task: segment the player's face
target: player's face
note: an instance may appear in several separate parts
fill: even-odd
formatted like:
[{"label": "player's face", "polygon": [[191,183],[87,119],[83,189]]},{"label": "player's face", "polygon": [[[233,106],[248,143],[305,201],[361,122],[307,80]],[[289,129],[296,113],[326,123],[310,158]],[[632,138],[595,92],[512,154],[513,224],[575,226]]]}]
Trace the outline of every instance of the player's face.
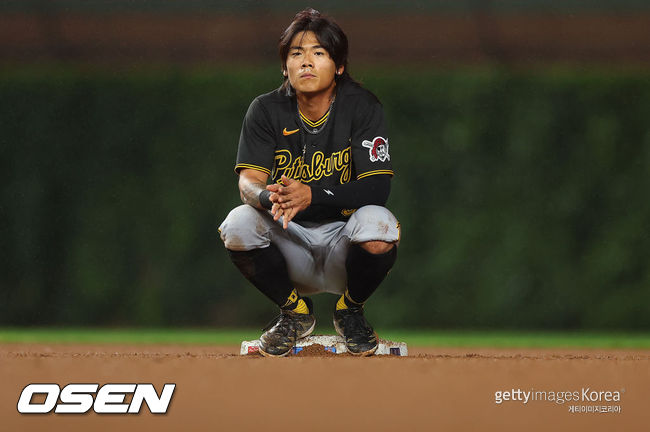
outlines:
[{"label": "player's face", "polygon": [[309,31],[296,34],[291,42],[290,48],[286,62],[286,69],[289,81],[297,93],[313,94],[331,91],[335,85],[335,74],[344,72],[342,66],[337,70],[336,66],[329,54],[321,45],[313,32]]}]

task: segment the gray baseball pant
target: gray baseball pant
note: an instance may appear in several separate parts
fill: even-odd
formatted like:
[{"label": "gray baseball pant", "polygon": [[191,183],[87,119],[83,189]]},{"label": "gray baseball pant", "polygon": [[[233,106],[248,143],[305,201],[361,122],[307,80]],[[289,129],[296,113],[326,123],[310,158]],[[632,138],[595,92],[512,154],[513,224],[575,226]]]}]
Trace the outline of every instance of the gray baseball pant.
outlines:
[{"label": "gray baseball pant", "polygon": [[394,215],[384,207],[373,205],[363,206],[353,213],[347,221],[336,221],[324,223],[290,221],[287,231],[282,228],[282,218],[275,222],[269,210],[259,210],[249,205],[240,205],[230,212],[219,228],[221,238],[228,250],[243,251],[267,247],[273,242],[282,253],[287,263],[289,277],[299,294],[306,295],[324,292],[344,294],[347,284],[346,259],[349,245],[369,241],[398,242],[400,237],[400,225]]}]

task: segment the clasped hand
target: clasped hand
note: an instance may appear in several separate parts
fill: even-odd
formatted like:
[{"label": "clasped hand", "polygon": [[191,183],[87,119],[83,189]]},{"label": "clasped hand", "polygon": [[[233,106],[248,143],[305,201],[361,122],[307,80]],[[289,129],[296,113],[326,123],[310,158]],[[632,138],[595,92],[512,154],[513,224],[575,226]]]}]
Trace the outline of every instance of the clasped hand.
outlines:
[{"label": "clasped hand", "polygon": [[282,184],[270,184],[265,187],[271,192],[269,199],[273,203],[271,211],[276,221],[283,216],[283,228],[287,229],[289,223],[295,216],[299,212],[309,207],[312,198],[311,189],[308,185],[304,184],[299,181],[289,178],[283,175],[281,178]]}]

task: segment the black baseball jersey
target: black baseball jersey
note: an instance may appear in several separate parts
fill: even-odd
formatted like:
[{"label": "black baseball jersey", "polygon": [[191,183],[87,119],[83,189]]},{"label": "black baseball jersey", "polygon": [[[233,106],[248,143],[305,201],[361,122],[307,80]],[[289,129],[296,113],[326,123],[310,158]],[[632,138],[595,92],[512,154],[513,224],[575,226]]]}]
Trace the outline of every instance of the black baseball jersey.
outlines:
[{"label": "black baseball jersey", "polygon": [[[245,168],[258,170],[267,173],[273,182],[279,182],[282,175],[295,179],[311,186],[326,188],[375,175],[393,175],[390,158],[388,139],[382,106],[373,94],[352,81],[345,81],[337,84],[336,95],[330,110],[319,121],[311,122],[299,113],[295,96],[289,96],[281,89],[259,96],[251,103],[244,120],[240,137],[235,172]],[[295,220],[318,221],[347,218],[355,209],[333,208],[329,206],[313,205],[296,215]]]}]

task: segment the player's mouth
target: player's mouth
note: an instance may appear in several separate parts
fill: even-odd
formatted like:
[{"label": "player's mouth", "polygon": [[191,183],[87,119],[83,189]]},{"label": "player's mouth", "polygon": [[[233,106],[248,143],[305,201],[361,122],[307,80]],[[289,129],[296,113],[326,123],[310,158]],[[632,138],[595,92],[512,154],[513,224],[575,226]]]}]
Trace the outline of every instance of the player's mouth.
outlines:
[{"label": "player's mouth", "polygon": [[317,77],[313,74],[309,73],[305,73],[301,75],[300,74],[300,78],[305,79],[313,78]]}]

